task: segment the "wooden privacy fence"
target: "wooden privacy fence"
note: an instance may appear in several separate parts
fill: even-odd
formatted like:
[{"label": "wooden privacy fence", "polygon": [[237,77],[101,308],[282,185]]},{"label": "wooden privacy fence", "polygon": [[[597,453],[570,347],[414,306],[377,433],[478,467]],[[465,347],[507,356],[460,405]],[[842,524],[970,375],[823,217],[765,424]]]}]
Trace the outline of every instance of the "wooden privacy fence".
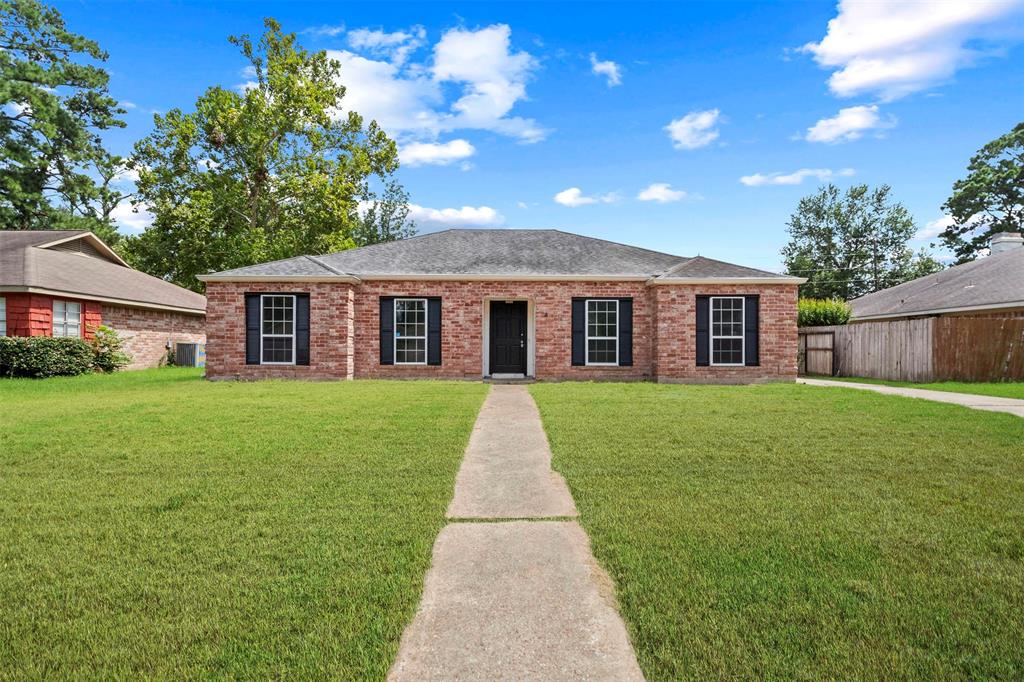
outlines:
[{"label": "wooden privacy fence", "polygon": [[[802,373],[874,378],[918,382],[953,380],[968,381],[1024,380],[1024,317],[978,317],[962,316],[867,322],[836,326],[799,328],[800,369]],[[831,338],[831,354],[827,349]]]}]

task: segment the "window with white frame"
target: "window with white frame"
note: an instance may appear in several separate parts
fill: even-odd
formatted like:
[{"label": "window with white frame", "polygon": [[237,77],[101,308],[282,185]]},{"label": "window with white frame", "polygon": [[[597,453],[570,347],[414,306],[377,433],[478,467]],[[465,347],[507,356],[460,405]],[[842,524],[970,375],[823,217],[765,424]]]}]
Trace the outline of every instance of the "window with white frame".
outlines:
[{"label": "window with white frame", "polygon": [[81,304],[77,302],[73,302],[60,300],[53,300],[53,309],[52,336],[57,337],[74,337],[76,338],[81,336]]},{"label": "window with white frame", "polygon": [[586,365],[616,365],[618,361],[618,300],[614,299],[587,300]]},{"label": "window with white frame", "polygon": [[395,298],[394,303],[394,364],[427,364],[427,299],[415,299]]},{"label": "window with white frame", "polygon": [[0,297],[0,336],[7,336],[6,313],[6,301],[5,297]]},{"label": "window with white frame", "polygon": [[285,364],[290,365],[295,363],[295,295],[266,294],[261,296],[261,364]]},{"label": "window with white frame", "polygon": [[712,297],[710,301],[711,307],[711,365],[744,365],[744,297]]}]

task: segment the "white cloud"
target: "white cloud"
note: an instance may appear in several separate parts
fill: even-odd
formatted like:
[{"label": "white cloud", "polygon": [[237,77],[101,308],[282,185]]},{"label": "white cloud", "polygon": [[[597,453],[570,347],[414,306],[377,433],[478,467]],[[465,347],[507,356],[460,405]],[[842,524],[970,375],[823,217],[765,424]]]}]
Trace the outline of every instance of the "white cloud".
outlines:
[{"label": "white cloud", "polygon": [[823,182],[834,177],[845,177],[854,175],[855,171],[850,168],[841,169],[835,172],[830,169],[810,169],[804,168],[788,174],[778,172],[766,174],[758,173],[740,178],[740,182],[747,186],[790,185],[801,185],[804,179],[811,177]]},{"label": "white cloud", "polygon": [[668,203],[678,201],[687,198],[687,192],[680,190],[672,190],[670,183],[653,183],[636,195],[639,201],[654,201],[660,203]]},{"label": "white cloud", "polygon": [[345,31],[345,24],[333,25],[324,24],[319,26],[311,27],[302,30],[300,34],[311,35],[318,37],[336,37]]},{"label": "white cloud", "polygon": [[[951,215],[944,215],[939,218],[926,223],[924,227],[918,229],[913,238],[916,241],[925,241],[936,238],[947,228],[956,223]],[[969,219],[967,224],[977,228],[977,224],[985,218],[984,214],[976,214]]]},{"label": "white cloud", "polygon": [[606,77],[606,85],[610,88],[621,84],[621,74],[620,65],[611,60],[599,61],[595,52],[590,52],[589,57],[593,74]]},{"label": "white cloud", "polygon": [[127,110],[131,110],[137,108],[136,104],[130,101],[119,101],[119,106]]},{"label": "white cloud", "polygon": [[[399,158],[401,163],[412,167],[424,165],[448,165],[454,162],[468,158],[475,153],[475,147],[464,139],[456,139],[445,143],[426,143],[416,142],[405,145],[399,150]],[[469,170],[471,167],[462,170]]]},{"label": "white cloud", "polygon": [[128,201],[122,201],[111,213],[110,217],[122,232],[134,234],[140,233],[153,222],[154,217],[149,210],[149,206],[144,203],[139,204],[137,213],[133,208],[132,204]]},{"label": "white cloud", "polygon": [[[344,50],[328,51],[329,56],[341,63],[340,79],[347,89],[343,110],[355,110],[368,119],[375,119],[393,138],[416,141],[435,141],[439,134],[456,130],[485,130],[504,134],[524,142],[537,142],[547,134],[534,120],[509,115],[516,103],[526,99],[526,84],[539,64],[530,54],[511,49],[511,29],[506,25],[495,25],[476,30],[453,29],[446,32],[434,46],[432,65],[424,62],[396,60],[392,44],[391,61],[373,59],[395,34],[369,31],[358,34],[356,41],[371,57]],[[420,28],[401,33],[419,40]]]},{"label": "white cloud", "polygon": [[112,179],[112,182],[120,184],[129,183],[134,183],[139,181],[139,174],[137,170],[129,168],[126,164],[126,162],[122,162],[116,173]]},{"label": "white cloud", "polygon": [[553,198],[556,203],[569,207],[576,207],[590,204],[601,203],[614,203],[620,200],[620,194],[613,192],[596,196],[588,196],[583,194],[581,189],[577,187],[572,187],[557,193]]},{"label": "white cloud", "polygon": [[840,109],[835,117],[822,119],[808,129],[805,139],[812,142],[837,143],[855,140],[861,137],[865,131],[892,128],[896,123],[896,119],[892,117],[884,118],[880,116],[878,105],[862,105]]},{"label": "white cloud", "polygon": [[397,31],[389,33],[379,30],[372,30],[364,28],[354,30],[348,33],[347,42],[352,48],[366,50],[374,54],[386,56],[393,64],[401,65],[406,62],[410,54],[425,44],[426,32],[425,28],[421,26],[414,26],[408,31]]},{"label": "white cloud", "polygon": [[529,208],[529,207],[527,203],[522,201],[517,201],[517,208],[525,210]]},{"label": "white cloud", "polygon": [[720,112],[717,108],[712,110],[696,111],[691,112],[680,118],[672,121],[665,127],[676,149],[695,149],[708,145],[720,136],[716,127],[720,120]]},{"label": "white cloud", "polygon": [[504,216],[493,208],[486,206],[436,209],[413,204],[409,204],[409,218],[415,221],[418,228],[431,229],[470,227],[495,227],[504,224],[505,220]]},{"label": "white cloud", "polygon": [[972,65],[983,53],[966,45],[994,36],[993,27],[1023,6],[1019,0],[957,0],[946,2],[917,3],[898,0],[840,0],[838,7],[838,15],[829,22],[826,35],[819,43],[807,43],[801,49],[812,54],[821,66],[834,69],[828,84],[834,94],[844,97],[864,93],[876,93],[888,101],[929,87],[952,77],[958,69]]}]

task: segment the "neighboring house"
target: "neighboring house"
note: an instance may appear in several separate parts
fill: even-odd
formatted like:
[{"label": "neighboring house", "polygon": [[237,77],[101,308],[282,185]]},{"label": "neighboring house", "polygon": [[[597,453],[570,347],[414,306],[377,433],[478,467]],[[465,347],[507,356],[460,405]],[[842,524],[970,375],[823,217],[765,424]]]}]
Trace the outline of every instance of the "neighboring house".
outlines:
[{"label": "neighboring house", "polygon": [[177,342],[204,342],[206,300],[204,296],[133,269],[100,239],[89,231],[0,231],[0,336],[67,336],[91,339],[100,324],[116,329],[125,341],[125,349],[133,358],[129,368],[155,367],[165,358],[169,344]]},{"label": "neighboring house", "polygon": [[1019,233],[1000,233],[991,238],[989,255],[961,265],[951,267],[933,274],[852,300],[852,322],[888,319],[903,319],[926,316],[973,315],[1008,317],[1024,317],[1024,237]]},{"label": "neighboring house", "polygon": [[1018,233],[1001,233],[992,238],[989,256],[852,300],[852,323],[842,326],[801,328],[801,349],[805,351],[807,372],[911,381],[985,381],[1024,380],[1024,239]]},{"label": "neighboring house", "polygon": [[207,285],[207,377],[212,378],[432,378],[533,377],[546,380],[642,380],[704,382],[793,381],[796,375],[796,306],[798,279],[700,257],[686,258],[553,230],[466,230],[450,230],[318,257],[304,256],[202,276]]}]

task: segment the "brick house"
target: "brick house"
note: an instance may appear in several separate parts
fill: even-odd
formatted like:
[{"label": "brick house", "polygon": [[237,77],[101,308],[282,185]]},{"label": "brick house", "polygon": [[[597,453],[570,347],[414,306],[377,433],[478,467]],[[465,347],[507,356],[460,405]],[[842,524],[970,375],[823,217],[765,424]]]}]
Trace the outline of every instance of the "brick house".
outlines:
[{"label": "brick house", "polygon": [[165,358],[168,345],[177,342],[205,342],[205,318],[206,300],[204,296],[133,269],[100,239],[89,231],[0,231],[0,336],[73,336],[91,340],[100,324],[118,331],[132,360],[129,369],[157,366]]},{"label": "brick house", "polygon": [[803,280],[699,257],[685,258],[554,230],[449,230],[317,257],[304,256],[202,276],[207,285],[207,377],[213,379],[300,378],[331,379],[372,378],[535,378],[539,380],[652,380],[666,382],[735,382],[792,381],[796,375],[796,288]]}]

